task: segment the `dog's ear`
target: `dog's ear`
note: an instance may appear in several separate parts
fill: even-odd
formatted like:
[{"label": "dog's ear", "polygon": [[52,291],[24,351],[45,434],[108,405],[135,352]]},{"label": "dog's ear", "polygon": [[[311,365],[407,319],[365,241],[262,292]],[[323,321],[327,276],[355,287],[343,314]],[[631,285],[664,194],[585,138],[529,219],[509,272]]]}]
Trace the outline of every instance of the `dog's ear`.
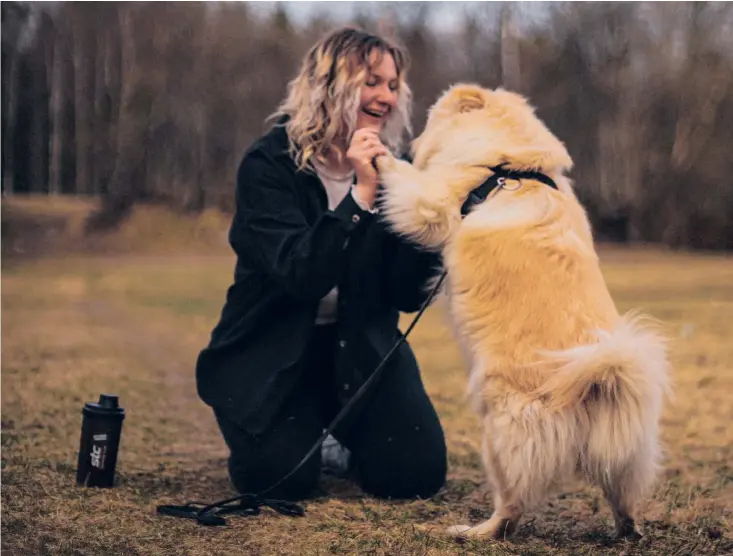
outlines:
[{"label": "dog's ear", "polygon": [[458,108],[461,113],[480,109],[485,106],[485,98],[484,93],[479,87],[472,87],[470,88],[466,88],[459,90]]},{"label": "dog's ear", "polygon": [[452,113],[463,113],[481,109],[486,106],[486,91],[478,85],[466,84],[456,84],[444,96],[443,108]]}]

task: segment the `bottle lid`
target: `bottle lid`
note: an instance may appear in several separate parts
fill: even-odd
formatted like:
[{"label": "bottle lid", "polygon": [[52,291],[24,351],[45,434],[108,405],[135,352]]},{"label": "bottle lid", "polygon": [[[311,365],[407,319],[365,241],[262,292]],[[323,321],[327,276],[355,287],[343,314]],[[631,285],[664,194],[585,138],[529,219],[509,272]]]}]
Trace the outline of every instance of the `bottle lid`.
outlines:
[{"label": "bottle lid", "polygon": [[86,414],[112,417],[117,418],[124,418],[124,410],[119,405],[119,399],[117,395],[105,394],[101,394],[98,403],[89,402],[85,404],[83,411]]},{"label": "bottle lid", "polygon": [[101,394],[98,404],[101,407],[108,409],[116,409],[119,407],[119,403],[118,396],[114,395],[106,394]]}]

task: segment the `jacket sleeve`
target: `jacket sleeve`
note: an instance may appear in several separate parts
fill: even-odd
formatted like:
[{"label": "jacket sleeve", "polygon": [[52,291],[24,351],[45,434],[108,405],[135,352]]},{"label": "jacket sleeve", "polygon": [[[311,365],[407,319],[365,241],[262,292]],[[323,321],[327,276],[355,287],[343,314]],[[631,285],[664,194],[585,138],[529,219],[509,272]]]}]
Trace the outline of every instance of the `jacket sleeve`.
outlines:
[{"label": "jacket sleeve", "polygon": [[427,299],[433,284],[433,278],[437,278],[442,271],[442,256],[438,253],[424,250],[416,244],[392,232],[388,232],[388,252],[386,272],[384,276],[383,291],[389,304],[400,311],[407,313],[418,311],[422,305]]},{"label": "jacket sleeve", "polygon": [[317,301],[329,292],[337,283],[348,257],[349,238],[372,219],[372,215],[359,207],[351,195],[346,195],[343,201],[332,211],[326,211],[311,227],[300,209],[293,175],[262,151],[254,151],[245,156],[238,169],[236,193],[236,211],[229,234],[229,240],[236,254],[276,280],[285,290],[298,299]]}]

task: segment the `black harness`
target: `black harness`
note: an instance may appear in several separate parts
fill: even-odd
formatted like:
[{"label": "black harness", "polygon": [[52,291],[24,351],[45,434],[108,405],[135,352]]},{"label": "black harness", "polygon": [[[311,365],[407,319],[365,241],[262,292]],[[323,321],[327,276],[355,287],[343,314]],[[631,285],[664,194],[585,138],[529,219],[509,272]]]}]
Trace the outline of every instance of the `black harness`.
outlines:
[{"label": "black harness", "polygon": [[486,181],[471,192],[464,203],[461,208],[461,215],[465,217],[473,207],[483,202],[494,189],[498,187],[504,187],[507,180],[516,180],[529,179],[539,181],[554,189],[558,189],[556,183],[549,177],[542,173],[534,171],[523,171],[507,169],[503,168],[504,164],[489,168],[493,173]]},{"label": "black harness", "polygon": [[[284,476],[264,490],[257,494],[251,493],[243,494],[209,504],[202,502],[189,502],[184,505],[157,505],[157,512],[164,515],[192,519],[203,525],[214,526],[227,525],[223,515],[234,514],[249,516],[258,515],[262,507],[267,507],[284,515],[296,517],[306,515],[302,506],[292,502],[267,498],[264,496],[293,475],[321,446],[323,442],[380,375],[389,359],[406,339],[424,312],[437,294],[447,275],[445,270],[414,318],[405,333],[400,336],[394,345],[370,376],[341,410],[296,466]],[[557,190],[557,186],[551,178],[539,172],[507,170],[500,165],[490,168],[494,173],[483,183],[471,192],[461,208],[461,213],[464,218],[473,207],[483,202],[496,187],[505,187],[507,180],[531,179],[539,181]]]}]

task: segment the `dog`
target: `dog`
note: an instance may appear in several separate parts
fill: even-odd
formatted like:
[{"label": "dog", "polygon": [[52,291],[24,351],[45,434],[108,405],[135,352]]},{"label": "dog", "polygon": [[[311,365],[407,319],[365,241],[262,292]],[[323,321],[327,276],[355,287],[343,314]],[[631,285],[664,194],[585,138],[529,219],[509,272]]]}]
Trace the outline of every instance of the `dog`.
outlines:
[{"label": "dog", "polygon": [[[573,163],[563,143],[543,124],[525,97],[505,89],[488,89],[469,83],[459,83],[446,90],[429,110],[424,132],[412,142],[412,163],[387,155],[376,160],[382,186],[380,209],[390,228],[430,250],[441,251],[447,278],[444,287],[453,328],[471,367],[467,390],[483,426],[482,460],[494,495],[494,511],[489,520],[475,526],[459,525],[449,528],[451,535],[507,539],[517,528],[522,515],[546,499],[558,480],[580,473],[602,489],[614,516],[617,538],[639,538],[637,508],[655,482],[660,461],[659,422],[665,399],[670,390],[668,344],[653,319],[637,313],[619,314],[602,275],[589,220],[566,175]],[[495,173],[509,172],[501,184],[462,218],[461,209],[469,194]]]}]

